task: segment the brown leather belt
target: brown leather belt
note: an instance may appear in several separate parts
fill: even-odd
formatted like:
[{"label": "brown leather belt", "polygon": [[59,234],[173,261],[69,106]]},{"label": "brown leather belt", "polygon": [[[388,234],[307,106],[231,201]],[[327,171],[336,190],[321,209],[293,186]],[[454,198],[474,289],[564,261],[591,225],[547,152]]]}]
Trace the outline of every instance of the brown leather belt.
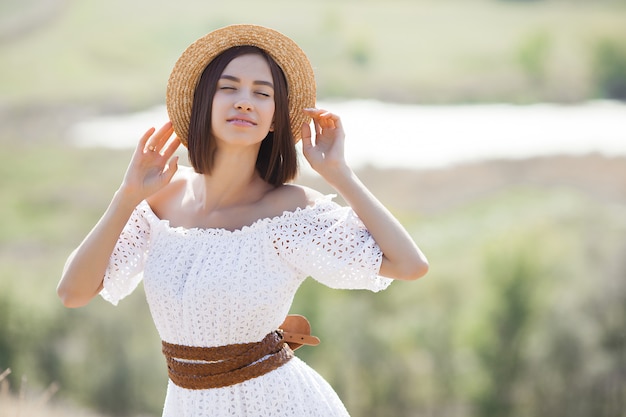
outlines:
[{"label": "brown leather belt", "polygon": [[214,347],[196,347],[173,344],[162,341],[162,351],[166,358],[169,378],[178,386],[189,389],[203,389],[218,388],[234,385],[265,374],[281,366],[294,357],[293,350],[299,348],[302,344],[315,345],[319,344],[319,339],[310,335],[310,327],[307,320],[301,316],[292,315],[287,317],[280,329],[270,333],[260,342],[237,344]]}]

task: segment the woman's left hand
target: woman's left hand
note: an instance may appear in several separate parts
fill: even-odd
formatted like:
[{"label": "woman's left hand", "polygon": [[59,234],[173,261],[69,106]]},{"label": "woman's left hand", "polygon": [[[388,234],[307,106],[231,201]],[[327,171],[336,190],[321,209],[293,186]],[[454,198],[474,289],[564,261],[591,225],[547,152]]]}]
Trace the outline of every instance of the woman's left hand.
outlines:
[{"label": "woman's left hand", "polygon": [[344,157],[344,133],[339,116],[323,110],[317,109],[305,109],[305,113],[313,118],[315,129],[315,144],[312,143],[311,128],[303,123],[302,130],[303,153],[310,164],[345,200],[363,222],[383,252],[383,257],[379,273],[386,277],[409,280],[417,279],[428,271],[428,262],[409,234],[400,223],[389,211],[362,183],[346,163]]},{"label": "woman's left hand", "polygon": [[344,172],[348,169],[344,155],[344,144],[345,134],[339,116],[322,109],[304,109],[304,112],[310,116],[314,122],[315,132],[315,138],[313,144],[311,129],[309,125],[303,123],[302,130],[303,154],[313,169],[318,172],[321,176],[328,180],[334,176]]}]

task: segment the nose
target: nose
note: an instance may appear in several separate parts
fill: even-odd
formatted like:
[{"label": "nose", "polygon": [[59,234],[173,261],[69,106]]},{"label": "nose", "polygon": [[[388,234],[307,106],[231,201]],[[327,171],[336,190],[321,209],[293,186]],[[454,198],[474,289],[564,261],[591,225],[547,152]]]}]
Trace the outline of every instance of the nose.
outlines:
[{"label": "nose", "polygon": [[235,107],[237,110],[247,112],[252,111],[253,107],[252,103],[247,99],[242,98],[235,103]]}]

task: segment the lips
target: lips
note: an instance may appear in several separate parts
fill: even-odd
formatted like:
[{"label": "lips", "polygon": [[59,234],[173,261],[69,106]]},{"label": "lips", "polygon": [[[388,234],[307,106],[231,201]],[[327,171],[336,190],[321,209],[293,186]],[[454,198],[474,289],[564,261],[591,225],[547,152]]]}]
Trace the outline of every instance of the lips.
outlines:
[{"label": "lips", "polygon": [[227,120],[231,125],[243,127],[247,127],[256,126],[256,122],[247,118],[243,117],[234,117],[236,118],[231,118]]}]

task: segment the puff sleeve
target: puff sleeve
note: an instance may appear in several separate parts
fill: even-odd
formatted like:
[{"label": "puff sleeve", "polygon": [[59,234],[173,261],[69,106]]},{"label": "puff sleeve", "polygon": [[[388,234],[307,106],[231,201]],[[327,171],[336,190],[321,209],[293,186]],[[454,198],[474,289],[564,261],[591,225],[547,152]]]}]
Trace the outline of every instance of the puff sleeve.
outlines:
[{"label": "puff sleeve", "polygon": [[333,195],[325,197],[310,207],[298,210],[289,216],[284,216],[274,227],[274,245],[278,251],[280,257],[292,267],[298,270],[305,276],[309,276],[329,287],[339,289],[366,289],[376,292],[387,288],[393,280],[378,275],[383,256],[382,252],[362,222],[350,207],[343,207],[332,201]]},{"label": "puff sleeve", "polygon": [[100,294],[105,300],[115,305],[122,299],[134,291],[143,277],[143,269],[150,239],[150,225],[147,219],[147,202],[144,201],[136,207],[119,237],[108,264]]}]

